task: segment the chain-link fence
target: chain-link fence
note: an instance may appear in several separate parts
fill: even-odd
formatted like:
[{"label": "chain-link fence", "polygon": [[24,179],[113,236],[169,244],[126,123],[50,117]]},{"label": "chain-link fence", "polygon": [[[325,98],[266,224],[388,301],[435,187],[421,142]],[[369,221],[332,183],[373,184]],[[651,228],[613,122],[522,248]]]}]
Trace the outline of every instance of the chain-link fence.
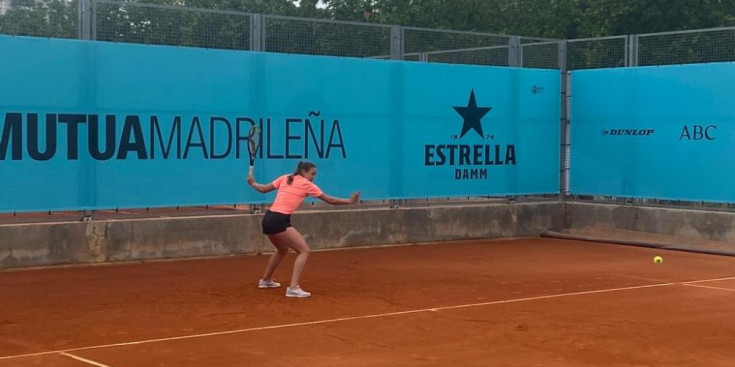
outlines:
[{"label": "chain-link fence", "polygon": [[216,10],[112,0],[0,0],[0,34],[64,38],[76,38],[122,42],[322,55],[406,60],[415,61],[575,70],[580,69],[712,62],[735,61],[735,27],[687,31],[570,40],[565,41],[484,33],[432,29],[253,14],[236,11]]},{"label": "chain-link fence", "polygon": [[735,27],[709,29],[609,37],[568,40],[566,56],[568,70],[599,68],[609,68],[631,66],[643,66],[721,62],[728,62],[735,61]]},{"label": "chain-link fence", "polygon": [[403,40],[404,59],[416,61],[467,64],[507,66],[508,62],[509,36],[504,35],[488,34],[472,32],[449,31],[412,27],[404,27]]},{"label": "chain-link fence", "polygon": [[351,22],[346,22],[278,16],[265,16],[264,37],[263,51],[272,52],[355,57],[378,57],[382,55],[390,55],[391,49],[391,26]]},{"label": "chain-link fence", "polygon": [[519,66],[530,68],[553,69],[558,69],[562,68],[561,61],[561,45],[562,41],[558,40],[544,39],[540,39],[521,37],[521,62]]},{"label": "chain-link fence", "polygon": [[628,51],[628,36],[616,36],[611,37],[580,39],[567,41],[566,57],[568,70],[603,68],[623,67],[627,65]]},{"label": "chain-link fence", "polygon": [[654,65],[701,63],[735,61],[735,27],[706,30],[644,34],[637,36],[637,66]]},{"label": "chain-link fence", "polygon": [[555,40],[473,32],[467,32],[281,16],[270,15],[114,0],[0,0],[0,34],[86,39],[103,41],[225,49],[249,50],[288,53],[481,65],[514,66],[559,69],[559,40]]},{"label": "chain-link fence", "polygon": [[80,8],[78,0],[0,0],[0,34],[36,36],[41,37],[68,38],[77,38],[79,25],[78,21]]},{"label": "chain-link fence", "polygon": [[196,9],[181,7],[150,4],[140,4],[118,1],[96,0],[92,20],[92,39],[104,41],[198,47],[207,48],[251,50],[250,32],[251,14],[238,12]]}]

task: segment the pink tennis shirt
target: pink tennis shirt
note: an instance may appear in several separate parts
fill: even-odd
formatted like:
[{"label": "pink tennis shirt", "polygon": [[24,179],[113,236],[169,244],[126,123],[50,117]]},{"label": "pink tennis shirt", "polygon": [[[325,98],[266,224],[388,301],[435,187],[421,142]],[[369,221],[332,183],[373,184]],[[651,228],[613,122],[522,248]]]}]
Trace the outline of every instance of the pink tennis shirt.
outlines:
[{"label": "pink tennis shirt", "polygon": [[294,175],[291,185],[287,183],[288,175],[283,175],[274,180],[272,184],[278,191],[277,195],[270,209],[272,211],[289,215],[295,211],[307,196],[318,197],[324,192],[316,185],[307,179],[299,175]]}]

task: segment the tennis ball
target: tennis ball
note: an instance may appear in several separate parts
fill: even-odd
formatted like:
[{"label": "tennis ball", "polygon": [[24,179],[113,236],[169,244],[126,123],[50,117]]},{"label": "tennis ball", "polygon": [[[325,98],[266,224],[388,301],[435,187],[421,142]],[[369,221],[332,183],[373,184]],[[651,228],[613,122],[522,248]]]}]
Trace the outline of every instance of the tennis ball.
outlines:
[{"label": "tennis ball", "polygon": [[656,256],[653,258],[653,262],[657,264],[662,263],[663,261],[663,260],[661,256]]}]

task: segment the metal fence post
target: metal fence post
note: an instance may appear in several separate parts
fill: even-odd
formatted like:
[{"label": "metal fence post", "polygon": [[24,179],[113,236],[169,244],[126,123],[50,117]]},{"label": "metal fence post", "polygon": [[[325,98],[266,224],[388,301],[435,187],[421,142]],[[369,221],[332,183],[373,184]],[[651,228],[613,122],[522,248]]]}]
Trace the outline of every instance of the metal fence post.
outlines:
[{"label": "metal fence post", "polygon": [[249,49],[252,51],[265,51],[265,18],[263,14],[252,14],[250,25],[250,45]]},{"label": "metal fence post", "polygon": [[521,36],[510,36],[508,43],[509,47],[508,56],[508,66],[515,67],[522,67],[522,55]]},{"label": "metal fence post", "polygon": [[78,21],[77,26],[78,33],[77,38],[80,39],[84,39],[83,34],[84,36],[83,28],[84,30],[84,12],[83,12],[85,0],[79,0],[77,8],[78,18],[77,16]]},{"label": "metal fence post", "polygon": [[97,40],[97,16],[96,12],[97,6],[97,0],[87,0],[89,4],[88,10],[89,9],[87,18],[89,21],[89,32],[90,36],[89,36],[91,40]]},{"label": "metal fence post", "polygon": [[560,131],[560,173],[559,200],[565,201],[569,193],[569,172],[570,174],[569,160],[570,147],[569,140],[569,130],[570,126],[569,113],[569,100],[570,96],[569,75],[567,68],[567,56],[568,42],[564,40],[559,43],[559,63],[561,82]]},{"label": "metal fence post", "polygon": [[566,72],[567,70],[567,57],[568,41],[566,40],[561,40],[559,43],[559,47],[558,64],[559,68],[562,72]]},{"label": "metal fence post", "polygon": [[633,67],[638,66],[639,62],[638,52],[639,48],[639,39],[638,35],[628,35],[627,48],[628,46],[627,54],[628,58],[626,67],[627,66]]},{"label": "metal fence post", "polygon": [[391,28],[391,40],[390,44],[391,48],[391,59],[396,60],[404,60],[404,27],[396,25],[392,25]]},{"label": "metal fence post", "polygon": [[92,0],[80,0],[78,4],[78,38],[84,40],[88,40],[92,39],[92,27],[93,23],[92,10]]}]

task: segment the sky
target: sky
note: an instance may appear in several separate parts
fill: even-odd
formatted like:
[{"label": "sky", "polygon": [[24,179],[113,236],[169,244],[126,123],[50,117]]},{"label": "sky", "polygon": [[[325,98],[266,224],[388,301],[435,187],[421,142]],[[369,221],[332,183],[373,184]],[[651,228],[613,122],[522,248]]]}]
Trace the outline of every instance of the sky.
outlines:
[{"label": "sky", "polygon": [[[318,4],[317,3],[317,7],[322,8],[326,8],[326,4],[324,4],[324,2],[320,0]],[[300,0],[295,0],[294,2],[298,7],[300,3]]]}]

